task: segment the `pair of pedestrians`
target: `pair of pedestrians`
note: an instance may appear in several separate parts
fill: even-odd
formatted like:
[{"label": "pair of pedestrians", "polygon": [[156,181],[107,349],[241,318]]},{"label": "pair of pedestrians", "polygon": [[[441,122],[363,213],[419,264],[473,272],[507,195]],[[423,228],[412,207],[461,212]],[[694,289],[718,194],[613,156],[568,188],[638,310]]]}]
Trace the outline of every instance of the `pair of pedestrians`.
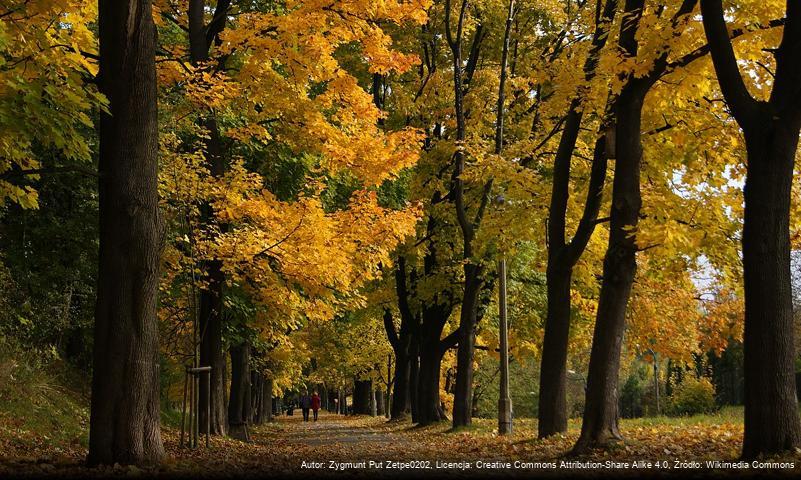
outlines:
[{"label": "pair of pedestrians", "polygon": [[303,416],[303,421],[309,421],[310,408],[313,412],[314,421],[318,421],[318,412],[320,408],[321,404],[321,400],[317,392],[315,391],[312,396],[308,396],[308,390],[300,397],[300,405],[302,410]]}]

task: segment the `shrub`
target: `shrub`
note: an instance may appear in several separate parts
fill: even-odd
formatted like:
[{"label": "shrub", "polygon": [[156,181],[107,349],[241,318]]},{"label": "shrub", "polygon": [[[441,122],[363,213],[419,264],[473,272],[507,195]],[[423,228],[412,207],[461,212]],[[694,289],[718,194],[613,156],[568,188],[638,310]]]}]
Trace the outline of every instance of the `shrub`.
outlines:
[{"label": "shrub", "polygon": [[715,390],[710,380],[704,377],[698,378],[692,376],[688,376],[674,389],[673,394],[669,397],[668,410],[668,414],[676,416],[710,413],[716,409],[715,400]]}]

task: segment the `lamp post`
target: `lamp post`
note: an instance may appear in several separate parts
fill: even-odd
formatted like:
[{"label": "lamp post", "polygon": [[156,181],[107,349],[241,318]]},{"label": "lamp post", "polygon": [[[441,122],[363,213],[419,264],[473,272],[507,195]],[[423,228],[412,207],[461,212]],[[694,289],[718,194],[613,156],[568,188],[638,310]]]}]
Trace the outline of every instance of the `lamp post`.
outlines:
[{"label": "lamp post", "polygon": [[[500,435],[512,434],[512,404],[509,392],[509,371],[508,338],[507,299],[506,270],[506,262],[505,255],[501,254],[498,264],[499,296],[499,311],[500,369],[500,380],[498,410],[498,431]],[[503,205],[504,201],[503,196],[498,196],[495,201],[499,205]]]}]

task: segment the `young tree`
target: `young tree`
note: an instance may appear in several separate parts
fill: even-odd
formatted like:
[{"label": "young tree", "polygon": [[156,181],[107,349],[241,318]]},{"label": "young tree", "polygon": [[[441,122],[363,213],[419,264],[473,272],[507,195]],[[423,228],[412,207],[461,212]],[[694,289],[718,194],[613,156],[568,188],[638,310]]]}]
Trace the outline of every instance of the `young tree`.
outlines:
[{"label": "young tree", "polygon": [[745,385],[745,429],[742,457],[749,458],[796,448],[801,445],[801,424],[799,420],[794,371],[795,352],[790,273],[790,241],[789,230],[791,187],[801,124],[801,92],[798,87],[801,82],[801,2],[786,1],[786,21],[780,46],[772,51],[776,66],[772,89],[768,101],[757,100],[751,95],[741,75],[726,24],[726,15],[721,0],[701,0],[703,22],[719,84],[731,112],[743,131],[748,158],[744,191],[745,203],[742,239],[745,297],[744,363]]},{"label": "young tree", "polygon": [[100,116],[100,245],[97,302],[94,336],[94,361],[88,462],[92,464],[141,464],[158,462],[164,454],[160,431],[158,324],[156,315],[160,248],[163,232],[158,206],[158,138],[156,70],[155,65],[156,33],[149,0],[99,0],[100,67],[99,85],[109,102],[109,109]]}]

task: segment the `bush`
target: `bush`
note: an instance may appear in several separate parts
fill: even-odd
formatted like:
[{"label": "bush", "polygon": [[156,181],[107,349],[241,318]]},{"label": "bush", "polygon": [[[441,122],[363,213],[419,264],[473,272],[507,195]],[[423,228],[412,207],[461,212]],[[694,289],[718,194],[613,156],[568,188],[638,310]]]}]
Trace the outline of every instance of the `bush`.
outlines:
[{"label": "bush", "polygon": [[715,389],[709,379],[703,377],[699,379],[692,376],[688,376],[674,389],[673,394],[669,397],[668,408],[668,414],[676,416],[710,413],[716,409],[715,400]]}]

